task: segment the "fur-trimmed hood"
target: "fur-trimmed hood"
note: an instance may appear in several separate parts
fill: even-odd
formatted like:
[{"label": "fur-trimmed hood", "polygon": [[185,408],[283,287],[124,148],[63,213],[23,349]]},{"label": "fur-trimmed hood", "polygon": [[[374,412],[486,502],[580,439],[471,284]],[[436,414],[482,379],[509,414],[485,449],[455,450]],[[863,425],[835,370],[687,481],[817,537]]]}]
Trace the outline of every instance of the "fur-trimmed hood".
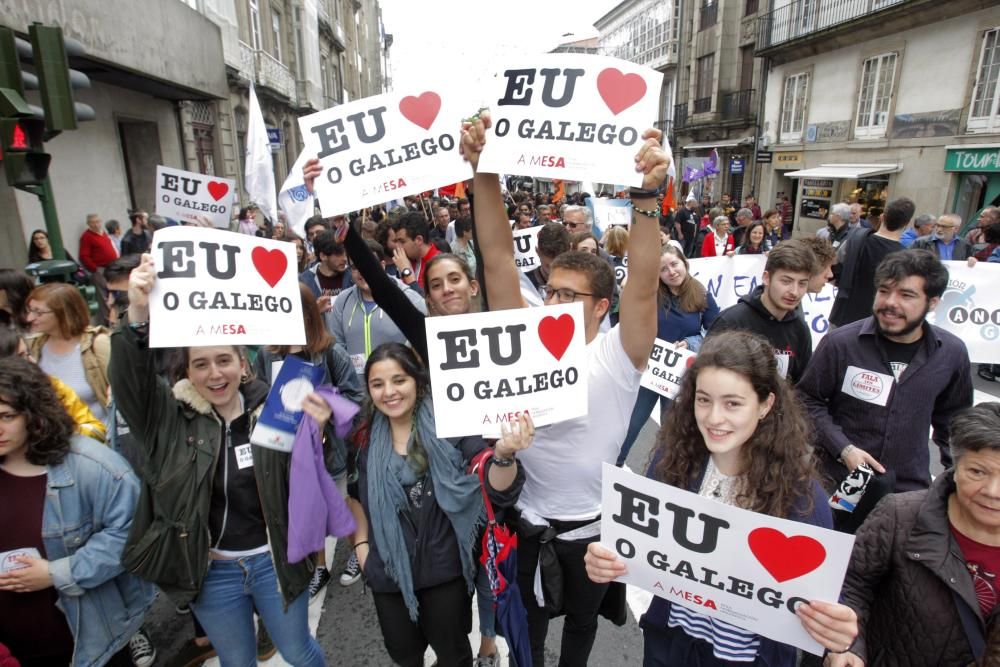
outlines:
[{"label": "fur-trimmed hood", "polygon": [[[172,391],[174,398],[186,405],[199,414],[214,416],[213,405],[200,394],[189,379],[183,378],[173,385]],[[247,412],[257,411],[261,408],[268,392],[268,385],[258,380],[252,380],[240,386],[240,391],[244,397]]]}]

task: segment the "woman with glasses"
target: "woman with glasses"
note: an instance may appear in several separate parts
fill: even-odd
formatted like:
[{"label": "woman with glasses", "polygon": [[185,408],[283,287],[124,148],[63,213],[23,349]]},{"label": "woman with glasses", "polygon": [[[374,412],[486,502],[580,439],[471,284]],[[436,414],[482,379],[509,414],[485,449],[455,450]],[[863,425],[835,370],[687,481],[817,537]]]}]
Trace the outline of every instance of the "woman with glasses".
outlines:
[{"label": "woman with glasses", "polygon": [[735,244],[733,235],[729,233],[730,227],[730,219],[724,215],[716,217],[710,227],[710,232],[706,235],[702,244],[700,257],[710,257],[730,255],[734,252]]},{"label": "woman with glasses", "polygon": [[76,392],[98,419],[106,422],[108,406],[110,402],[108,374],[110,355],[110,338],[107,328],[90,326],[90,313],[86,302],[76,287],[63,283],[48,283],[35,288],[28,296],[27,318],[32,332],[39,335],[29,341],[29,352],[45,372],[61,380]]}]

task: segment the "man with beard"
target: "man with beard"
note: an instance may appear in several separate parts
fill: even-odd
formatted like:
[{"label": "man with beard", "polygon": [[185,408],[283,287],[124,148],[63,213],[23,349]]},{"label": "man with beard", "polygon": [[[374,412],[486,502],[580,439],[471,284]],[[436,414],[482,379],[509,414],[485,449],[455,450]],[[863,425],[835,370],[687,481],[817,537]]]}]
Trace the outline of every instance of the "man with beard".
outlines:
[{"label": "man with beard", "polygon": [[928,488],[930,481],[927,434],[933,426],[933,439],[940,449],[942,465],[950,466],[949,425],[953,414],[972,405],[973,391],[967,348],[958,337],[926,322],[926,314],[937,305],[948,283],[948,271],[931,251],[911,249],[888,254],[876,268],[873,315],[829,332],[819,344],[798,387],[815,427],[814,444],[831,489],[864,461],[878,472],[894,473],[896,492]]}]

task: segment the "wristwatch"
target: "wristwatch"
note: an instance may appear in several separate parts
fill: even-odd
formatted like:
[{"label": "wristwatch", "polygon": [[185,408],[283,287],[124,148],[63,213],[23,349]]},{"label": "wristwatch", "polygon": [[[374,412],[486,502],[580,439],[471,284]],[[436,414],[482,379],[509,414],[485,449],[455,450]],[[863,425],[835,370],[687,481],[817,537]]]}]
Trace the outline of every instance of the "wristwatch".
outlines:
[{"label": "wristwatch", "polygon": [[400,273],[401,278],[405,279],[406,278],[410,277],[414,274],[413,273],[412,269],[408,268],[404,268]]}]

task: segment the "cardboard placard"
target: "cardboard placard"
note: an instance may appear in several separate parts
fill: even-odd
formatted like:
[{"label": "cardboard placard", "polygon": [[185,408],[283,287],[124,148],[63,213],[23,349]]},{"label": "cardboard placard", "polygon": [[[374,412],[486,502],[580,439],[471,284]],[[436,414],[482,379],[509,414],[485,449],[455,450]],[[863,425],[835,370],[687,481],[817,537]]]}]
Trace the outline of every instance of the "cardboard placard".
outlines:
[{"label": "cardboard placard", "polygon": [[540,265],[537,250],[537,238],[542,226],[537,226],[521,230],[513,230],[513,238],[515,263],[522,272],[527,273],[539,267]]},{"label": "cardboard placard", "polygon": [[305,345],[305,335],[294,244],[220,230],[177,226],[161,229],[154,235],[151,253],[154,259],[157,279],[150,295],[149,347],[173,347],[219,345]]},{"label": "cardboard placard", "polygon": [[640,380],[640,386],[652,390],[669,399],[673,399],[680,391],[681,381],[687,369],[695,359],[696,354],[684,348],[676,348],[675,344],[656,338],[645,370]]},{"label": "cardboard placard", "polygon": [[587,410],[588,369],[582,303],[426,318],[428,356],[437,431],[439,437],[453,437],[474,434],[497,437],[502,423],[515,420],[521,412],[529,411],[537,427],[583,416]]},{"label": "cardboard placard", "polygon": [[598,236],[602,236],[607,229],[614,225],[629,227],[632,219],[632,204],[630,199],[595,198],[591,197],[585,201],[592,213],[594,226],[599,233]]},{"label": "cardboard placard", "polygon": [[618,580],[632,584],[681,606],[779,642],[795,646],[816,655],[823,655],[823,647],[808,634],[794,611],[796,604],[816,599],[837,603],[855,539],[852,535],[745,510],[643,477],[606,463],[603,467],[601,543],[626,563],[627,573]]},{"label": "cardboard placard", "polygon": [[509,173],[565,179],[623,183],[634,186],[641,186],[642,174],[636,172],[634,157],[642,143],[641,134],[657,120],[657,109],[663,75],[653,69],[606,56],[573,54],[529,55],[507,61],[489,84],[488,97],[493,124],[478,166],[482,172]]},{"label": "cardboard placard", "polygon": [[156,214],[182,222],[200,222],[200,218],[207,218],[216,227],[227,229],[231,221],[231,213],[237,184],[232,180],[158,165],[156,177]]},{"label": "cardboard placard", "polygon": [[461,120],[472,112],[459,96],[436,85],[427,87],[413,85],[401,92],[387,93],[340,105],[300,118],[299,123],[307,155],[320,157],[323,172],[315,181],[315,192],[325,216],[344,213],[472,178],[472,168],[459,153]]}]

